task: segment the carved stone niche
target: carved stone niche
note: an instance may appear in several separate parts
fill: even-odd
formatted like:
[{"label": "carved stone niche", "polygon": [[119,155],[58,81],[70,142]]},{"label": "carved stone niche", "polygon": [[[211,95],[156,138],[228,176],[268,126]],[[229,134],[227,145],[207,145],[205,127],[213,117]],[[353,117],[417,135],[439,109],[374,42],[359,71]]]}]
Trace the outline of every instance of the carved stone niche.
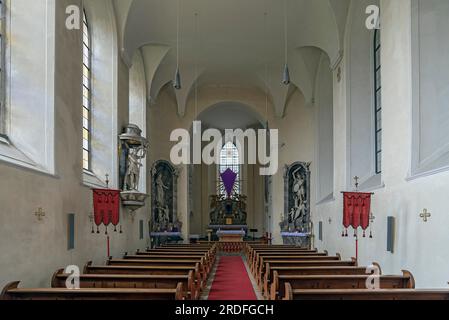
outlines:
[{"label": "carved stone niche", "polygon": [[306,233],[310,232],[310,223],[311,219],[310,214],[310,179],[311,175],[310,168],[311,163],[300,162],[296,162],[291,165],[285,166],[284,173],[284,215],[281,224],[281,232],[299,232]]},{"label": "carved stone niche", "polygon": [[181,232],[182,224],[179,220],[177,214],[177,183],[179,175],[179,171],[170,162],[163,160],[159,160],[153,164],[151,173],[152,179],[152,200],[151,204],[152,216],[152,232]]}]

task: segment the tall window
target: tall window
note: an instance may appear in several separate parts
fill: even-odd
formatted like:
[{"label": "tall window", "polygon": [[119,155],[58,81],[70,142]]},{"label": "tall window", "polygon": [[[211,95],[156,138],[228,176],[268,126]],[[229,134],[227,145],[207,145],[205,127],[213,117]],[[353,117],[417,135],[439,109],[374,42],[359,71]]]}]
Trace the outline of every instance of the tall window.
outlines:
[{"label": "tall window", "polygon": [[[240,193],[240,159],[238,150],[236,146],[231,142],[227,142],[224,146],[221,151],[220,155],[219,172],[219,176],[228,169],[230,169],[237,174],[236,182],[234,188],[234,192],[238,194]],[[226,191],[224,185],[219,177],[219,193],[226,196]]]},{"label": "tall window", "polygon": [[381,91],[381,33],[379,29],[376,29],[374,36],[374,63],[375,71],[374,75],[375,93],[374,97],[375,113],[375,164],[376,174],[380,174],[382,171],[382,114]]},{"label": "tall window", "polygon": [[5,134],[5,112],[6,114],[5,105],[5,63],[5,39],[4,35],[5,31],[6,16],[5,7],[5,0],[0,0],[0,137]]},{"label": "tall window", "polygon": [[90,171],[91,169],[91,39],[88,21],[85,11],[83,13],[83,84],[82,88],[83,94],[83,104],[82,108],[83,114],[83,169]]}]

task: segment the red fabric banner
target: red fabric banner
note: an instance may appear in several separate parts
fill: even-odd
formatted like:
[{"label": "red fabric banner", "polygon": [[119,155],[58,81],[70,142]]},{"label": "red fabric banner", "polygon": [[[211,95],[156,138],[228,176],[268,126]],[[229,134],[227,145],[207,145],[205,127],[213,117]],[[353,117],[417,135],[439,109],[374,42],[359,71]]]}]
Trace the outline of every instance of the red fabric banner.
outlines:
[{"label": "red fabric banner", "polygon": [[94,215],[94,220],[96,225],[99,226],[103,223],[106,227],[107,226],[112,223],[116,227],[119,223],[120,201],[120,190],[98,189],[93,189]]},{"label": "red fabric banner", "polygon": [[347,229],[350,225],[355,229],[362,227],[363,230],[366,230],[369,226],[369,220],[371,209],[371,193],[349,192],[344,192],[344,201],[343,222],[343,226]]}]

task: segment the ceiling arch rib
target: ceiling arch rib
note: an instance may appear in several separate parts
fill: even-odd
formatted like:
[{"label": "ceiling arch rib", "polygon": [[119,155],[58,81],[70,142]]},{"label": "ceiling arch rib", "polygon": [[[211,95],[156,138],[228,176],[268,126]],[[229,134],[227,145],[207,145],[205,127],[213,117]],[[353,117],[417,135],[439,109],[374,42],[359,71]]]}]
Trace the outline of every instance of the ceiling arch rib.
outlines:
[{"label": "ceiling arch rib", "polygon": [[[269,63],[270,69],[268,88],[278,116],[283,116],[289,89],[280,83],[284,58],[283,27],[284,23],[284,9],[278,0],[267,0],[267,8],[260,7],[260,0],[229,0],[225,2],[218,0],[189,0],[189,5],[183,5],[181,9],[181,50],[180,64],[182,75],[183,89],[175,92],[178,102],[178,114],[183,115],[193,86],[197,80],[194,70],[194,61],[199,60],[201,64],[201,85],[213,84],[236,85],[241,82],[239,78],[244,73],[243,79],[254,79],[252,85],[257,86],[260,79],[264,79],[264,65]],[[173,50],[176,46],[176,8],[177,0],[124,0],[125,4],[119,4],[118,8],[119,26],[122,30],[124,57],[131,56],[134,51],[142,47],[146,68],[150,101],[154,101],[162,87],[173,79],[176,66]],[[308,65],[315,60],[311,59],[300,48],[313,46],[319,48],[329,56],[332,64],[337,64],[342,57],[341,44],[349,0],[289,0],[289,64],[293,86],[298,88],[304,95],[307,102],[313,101],[315,74],[310,69],[315,67]],[[194,17],[197,12],[199,17],[199,34],[195,33],[195,21]],[[264,12],[268,12],[267,29],[264,28]],[[201,46],[194,47],[196,37],[200,38]],[[202,77],[206,74],[215,74],[216,78]],[[160,43],[159,47],[152,45],[147,43]],[[234,79],[229,80],[229,75],[235,75]],[[228,23],[231,16],[232,24]]]},{"label": "ceiling arch rib", "polygon": [[154,92],[153,85],[158,71],[161,66],[162,61],[166,58],[170,50],[168,46],[153,44],[153,45],[149,44],[142,47],[141,50],[144,62],[146,76],[147,82],[147,93],[148,99],[151,103],[155,101],[157,94]]}]

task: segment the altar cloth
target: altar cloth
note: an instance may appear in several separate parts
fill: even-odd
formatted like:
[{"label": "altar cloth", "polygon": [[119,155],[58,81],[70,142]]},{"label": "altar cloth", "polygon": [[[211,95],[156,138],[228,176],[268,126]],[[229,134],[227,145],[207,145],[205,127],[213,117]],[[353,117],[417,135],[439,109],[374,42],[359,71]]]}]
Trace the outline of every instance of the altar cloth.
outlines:
[{"label": "altar cloth", "polygon": [[291,232],[282,232],[281,235],[283,237],[308,237],[312,234],[308,233]]}]

